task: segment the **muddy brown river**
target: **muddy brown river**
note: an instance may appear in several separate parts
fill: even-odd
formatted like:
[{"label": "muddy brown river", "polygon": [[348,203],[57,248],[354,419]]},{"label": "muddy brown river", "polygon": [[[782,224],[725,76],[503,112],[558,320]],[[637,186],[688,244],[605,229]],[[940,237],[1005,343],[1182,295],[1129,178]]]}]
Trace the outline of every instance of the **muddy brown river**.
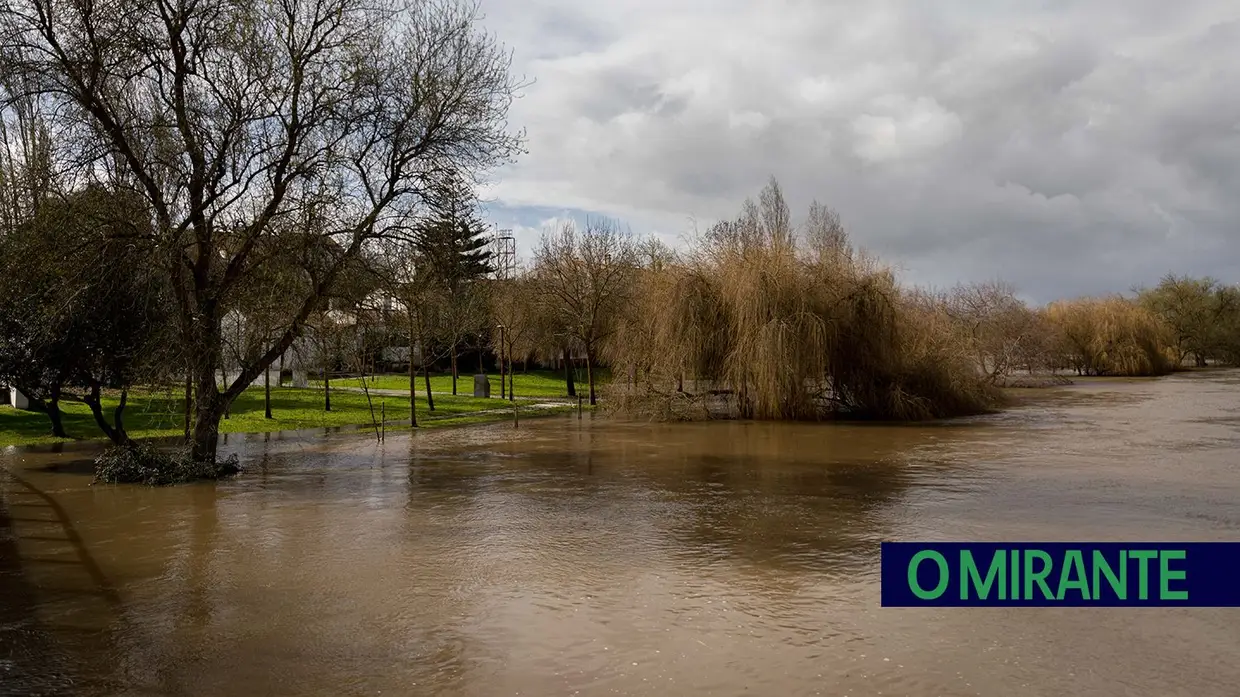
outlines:
[{"label": "muddy brown river", "polygon": [[359,434],[230,437],[223,450],[240,452],[250,469],[234,482],[165,488],[89,486],[89,447],[5,452],[0,473],[0,695],[461,695],[909,695],[1067,695],[1232,696],[1240,694],[1240,609],[888,609],[879,606],[880,540],[1093,541],[1240,540],[1240,372],[1211,372],[1147,381],[1101,381],[1026,394],[1023,404],[1001,414],[928,426],[721,423],[652,426],[570,416],[468,429],[389,436],[383,446]]}]

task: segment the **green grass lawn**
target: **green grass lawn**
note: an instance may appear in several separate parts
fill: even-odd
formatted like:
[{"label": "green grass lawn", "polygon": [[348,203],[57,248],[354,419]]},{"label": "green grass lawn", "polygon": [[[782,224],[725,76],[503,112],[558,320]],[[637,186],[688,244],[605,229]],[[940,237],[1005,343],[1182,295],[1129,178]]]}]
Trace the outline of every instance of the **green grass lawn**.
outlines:
[{"label": "green grass lawn", "polygon": [[[264,418],[263,388],[257,387],[245,391],[233,404],[228,418],[221,421],[221,433],[248,433],[372,424],[371,413],[364,393],[332,391],[332,412],[325,412],[322,389],[272,388],[273,420]],[[184,423],[184,399],[167,393],[131,393],[125,413],[125,426],[133,438],[143,438],[182,435]],[[417,399],[419,424],[432,427],[509,419],[510,414],[477,414],[484,410],[510,408],[496,397],[489,399],[461,396],[435,395],[435,412],[428,412],[424,394]],[[53,443],[65,440],[50,436],[50,423],[46,415],[0,406],[0,446]],[[92,440],[104,438],[85,404],[68,402],[62,404],[64,426],[71,440]],[[371,395],[377,420],[383,403],[389,423],[409,419],[409,398]],[[110,414],[118,401],[115,395],[104,400],[106,413]],[[520,415],[524,418],[534,413],[528,410]]]},{"label": "green grass lawn", "polygon": [[[568,397],[563,371],[531,371],[523,374],[519,369],[513,379],[515,392],[518,397]],[[408,374],[367,376],[366,380],[368,388],[375,389],[407,391],[409,386]],[[433,375],[431,377],[431,390],[436,393],[451,393],[453,380],[449,374]],[[458,394],[473,394],[473,373],[462,372],[458,381]],[[361,388],[361,378],[341,378],[332,380],[332,386]],[[577,389],[582,396],[589,396],[584,371],[578,370]],[[489,375],[493,397],[498,397],[500,393],[498,372]],[[420,374],[417,378],[418,391],[424,393],[425,387],[424,379]],[[600,370],[601,375],[596,375],[596,384],[603,382],[607,372]],[[321,382],[313,381],[310,383],[321,388]]]}]

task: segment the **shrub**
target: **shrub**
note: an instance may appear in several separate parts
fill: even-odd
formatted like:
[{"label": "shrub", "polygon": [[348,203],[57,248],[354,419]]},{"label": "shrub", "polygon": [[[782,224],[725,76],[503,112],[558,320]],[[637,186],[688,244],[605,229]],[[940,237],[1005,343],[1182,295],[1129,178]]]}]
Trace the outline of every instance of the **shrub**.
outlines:
[{"label": "shrub", "polygon": [[99,455],[95,461],[95,474],[93,483],[138,483],[150,486],[163,486],[201,480],[216,480],[239,473],[240,469],[236,454],[221,462],[196,462],[191,458],[187,449],[164,451],[146,443],[132,443],[127,445],[111,447]]}]

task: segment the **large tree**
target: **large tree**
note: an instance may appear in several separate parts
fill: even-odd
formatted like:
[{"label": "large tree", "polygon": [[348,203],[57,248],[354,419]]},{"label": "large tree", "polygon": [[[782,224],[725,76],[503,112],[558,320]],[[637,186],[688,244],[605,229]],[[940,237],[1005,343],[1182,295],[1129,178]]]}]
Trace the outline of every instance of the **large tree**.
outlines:
[{"label": "large tree", "polygon": [[1224,285],[1217,290],[1216,296],[1219,307],[1219,320],[1216,331],[1218,357],[1223,363],[1234,366],[1240,365],[1240,285]]},{"label": "large tree", "polygon": [[[0,237],[0,378],[28,395],[34,407],[48,414],[53,435],[66,438],[59,406],[65,400],[86,402],[101,430],[118,445],[129,442],[122,421],[128,388],[138,380],[151,381],[176,360],[175,347],[164,333],[169,307],[166,279],[141,262],[149,250],[124,238],[127,233],[147,226],[141,202],[99,187],[89,187],[64,199],[47,199],[30,219]],[[101,393],[106,388],[121,389],[121,403],[110,418],[102,412]]]},{"label": "large tree", "polygon": [[444,174],[428,191],[427,201],[430,214],[418,227],[416,248],[422,262],[429,265],[429,271],[452,287],[483,278],[494,271],[493,256],[487,237],[488,225],[478,214],[477,203],[473,189],[462,173],[452,171]]},{"label": "large tree", "polygon": [[[510,132],[505,116],[518,85],[509,74],[510,54],[477,27],[477,5],[460,0],[279,0],[203,2],[199,0],[117,0],[104,6],[83,0],[9,0],[0,6],[0,71],[19,76],[26,89],[60,102],[58,128],[77,137],[84,172],[105,173],[143,195],[155,224],[148,239],[175,292],[178,324],[195,390],[194,459],[214,459],[220,418],[231,401],[290,347],[346,265],[381,237],[405,233],[407,221],[422,205],[426,182],[449,170],[481,171],[517,154],[521,136]],[[273,343],[221,391],[217,384],[225,299],[243,280],[274,261],[261,242],[284,231],[276,222],[293,219],[307,222],[291,229],[321,254],[292,310],[282,315]]]},{"label": "large tree", "polygon": [[1221,284],[1213,278],[1196,278],[1167,274],[1155,288],[1142,290],[1139,295],[1142,304],[1159,316],[1172,332],[1177,366],[1181,365],[1185,358],[1191,356],[1198,367],[1206,366],[1207,357],[1216,352],[1219,342],[1219,329],[1227,308]]}]

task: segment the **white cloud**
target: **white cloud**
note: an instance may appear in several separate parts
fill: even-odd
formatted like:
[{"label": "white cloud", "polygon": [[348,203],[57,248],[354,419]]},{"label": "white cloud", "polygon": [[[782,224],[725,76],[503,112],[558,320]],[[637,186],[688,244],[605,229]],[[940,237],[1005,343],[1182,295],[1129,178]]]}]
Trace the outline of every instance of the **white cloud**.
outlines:
[{"label": "white cloud", "polygon": [[774,173],[799,210],[815,197],[838,208],[857,240],[927,283],[1006,276],[1034,297],[1123,290],[1171,271],[1240,278],[1240,94],[1240,6],[1230,2],[1138,0],[1065,1],[879,0],[866,4],[816,1],[640,0],[582,3],[565,0],[483,0],[488,26],[513,48],[517,71],[537,79],[512,109],[512,122],[527,129],[529,154],[501,172],[489,193],[500,202],[496,219],[535,227],[542,210],[605,214],[625,219],[635,231],[674,235],[731,214]]},{"label": "white cloud", "polygon": [[956,114],[947,111],[932,99],[920,98],[914,101],[901,97],[888,97],[876,104],[880,113],[867,112],[855,117],[852,122],[855,140],[854,153],[872,163],[925,157],[933,150],[961,137],[962,127],[960,119]]}]

